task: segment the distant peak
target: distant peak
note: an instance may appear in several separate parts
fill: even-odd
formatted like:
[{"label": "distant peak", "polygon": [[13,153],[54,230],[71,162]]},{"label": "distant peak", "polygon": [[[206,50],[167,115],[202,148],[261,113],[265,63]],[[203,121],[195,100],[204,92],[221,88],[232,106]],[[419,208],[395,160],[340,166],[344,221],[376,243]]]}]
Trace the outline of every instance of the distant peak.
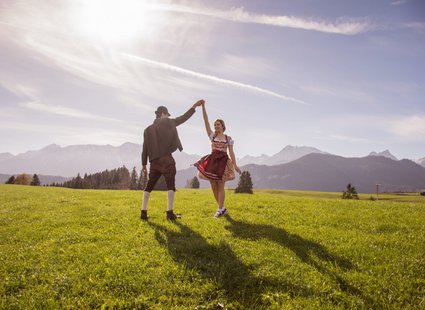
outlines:
[{"label": "distant peak", "polygon": [[48,150],[60,148],[60,146],[56,144],[50,144],[40,150]]},{"label": "distant peak", "polygon": [[371,156],[379,156],[389,158],[393,160],[399,160],[387,149],[381,152],[377,152],[373,151],[368,155]]},{"label": "distant peak", "polygon": [[314,152],[319,152],[319,150],[313,147],[307,146],[296,146],[288,145],[284,147],[280,152],[295,151],[302,151],[311,152],[316,151]]},{"label": "distant peak", "polygon": [[134,146],[138,146],[138,144],[130,142],[126,142],[124,143],[118,147],[123,147]]}]

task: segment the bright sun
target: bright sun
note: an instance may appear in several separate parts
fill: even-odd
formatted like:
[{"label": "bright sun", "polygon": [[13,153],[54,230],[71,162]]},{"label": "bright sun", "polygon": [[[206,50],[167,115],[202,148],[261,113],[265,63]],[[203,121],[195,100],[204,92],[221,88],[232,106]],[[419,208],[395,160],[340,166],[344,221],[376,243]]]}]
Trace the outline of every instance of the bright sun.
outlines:
[{"label": "bright sun", "polygon": [[155,1],[149,0],[90,0],[88,1],[82,1],[77,14],[77,26],[84,34],[96,37],[106,41],[124,41],[150,38],[155,35],[163,20],[163,11],[154,8]]}]

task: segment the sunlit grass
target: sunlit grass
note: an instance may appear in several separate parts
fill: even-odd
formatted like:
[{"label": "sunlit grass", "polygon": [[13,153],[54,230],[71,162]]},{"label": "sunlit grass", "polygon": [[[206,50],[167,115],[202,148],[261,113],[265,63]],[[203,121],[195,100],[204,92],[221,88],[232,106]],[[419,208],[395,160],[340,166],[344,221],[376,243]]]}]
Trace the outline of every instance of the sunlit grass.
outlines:
[{"label": "sunlit grass", "polygon": [[425,303],[425,198],[418,195],[380,195],[380,201],[369,201],[370,195],[360,195],[361,201],[340,200],[341,193],[327,193],[292,191],[257,191],[252,195],[227,193],[226,203],[231,215],[217,220],[211,219],[216,209],[210,190],[179,190],[176,194],[176,213],[182,213],[182,219],[175,223],[165,220],[166,192],[152,192],[149,208],[150,221],[144,222],[139,221],[139,214],[142,191],[103,191],[0,185],[0,284],[1,308],[97,308],[216,309],[222,306],[229,309],[357,308],[422,309]]}]

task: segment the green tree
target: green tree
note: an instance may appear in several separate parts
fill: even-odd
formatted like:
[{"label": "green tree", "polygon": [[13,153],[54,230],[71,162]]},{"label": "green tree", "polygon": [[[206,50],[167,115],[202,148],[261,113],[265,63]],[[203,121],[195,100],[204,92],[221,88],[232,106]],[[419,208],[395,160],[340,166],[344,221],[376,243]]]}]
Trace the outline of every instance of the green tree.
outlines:
[{"label": "green tree", "polygon": [[41,183],[39,178],[37,174],[34,174],[32,180],[30,184],[32,186],[40,186]]},{"label": "green tree", "polygon": [[15,178],[15,184],[22,185],[30,185],[32,179],[30,175],[24,173],[19,175]]},{"label": "green tree", "polygon": [[200,188],[200,184],[199,180],[196,176],[192,178],[187,181],[187,188],[199,189]]},{"label": "green tree", "polygon": [[15,177],[13,174],[6,182],[5,184],[15,184]]},{"label": "green tree", "polygon": [[137,189],[140,190],[144,190],[145,186],[146,188],[147,178],[147,174],[144,174],[142,170],[141,169],[140,175],[138,180]]},{"label": "green tree", "polygon": [[83,180],[80,175],[80,173],[78,173],[76,178],[74,179],[75,181],[73,188],[80,189],[84,188],[83,187]]},{"label": "green tree", "polygon": [[133,167],[133,169],[131,173],[130,180],[130,190],[137,190],[138,186],[138,176],[136,171],[136,167]]},{"label": "green tree", "polygon": [[253,190],[253,185],[251,177],[249,172],[247,171],[243,171],[239,179],[238,185],[235,190],[235,193],[247,193],[251,194],[253,193],[252,188]]},{"label": "green tree", "polygon": [[356,188],[349,183],[348,185],[347,183],[346,189],[343,193],[342,195],[342,199],[359,199]]}]

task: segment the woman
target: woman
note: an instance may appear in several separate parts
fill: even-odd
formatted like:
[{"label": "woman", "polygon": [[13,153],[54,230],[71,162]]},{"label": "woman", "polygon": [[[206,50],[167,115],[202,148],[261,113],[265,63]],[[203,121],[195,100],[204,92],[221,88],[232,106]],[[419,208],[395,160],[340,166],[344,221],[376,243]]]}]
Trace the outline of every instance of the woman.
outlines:
[{"label": "woman", "polygon": [[[224,121],[220,119],[214,120],[214,131],[211,130],[204,102],[202,105],[203,117],[207,133],[211,143],[212,150],[211,154],[202,157],[199,161],[194,164],[198,169],[198,174],[199,178],[210,181],[211,187],[216,201],[218,205],[218,209],[213,218],[217,218],[227,213],[227,209],[224,207],[225,193],[224,187],[226,181],[233,180],[235,177],[235,169],[240,175],[241,171],[237,165],[233,149],[234,142],[230,136],[224,134],[225,129],[226,129]],[[229,149],[230,159],[227,153]]]}]

